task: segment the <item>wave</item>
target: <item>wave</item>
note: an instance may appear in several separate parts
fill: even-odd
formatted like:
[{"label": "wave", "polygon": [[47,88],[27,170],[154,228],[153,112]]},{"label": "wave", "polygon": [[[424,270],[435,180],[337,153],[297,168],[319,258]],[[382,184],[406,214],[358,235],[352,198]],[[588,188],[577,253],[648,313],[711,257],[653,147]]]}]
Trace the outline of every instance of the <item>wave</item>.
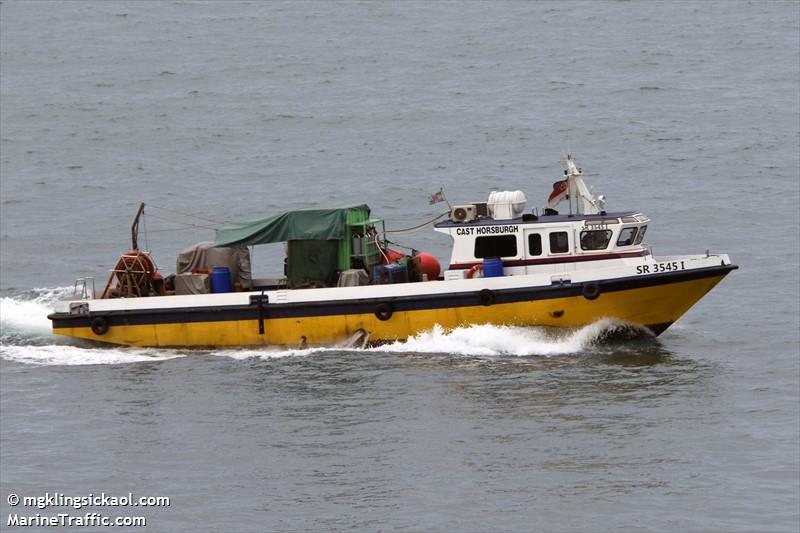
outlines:
[{"label": "wave", "polygon": [[56,302],[72,295],[71,286],[52,289],[36,289],[0,298],[0,355],[7,360],[36,365],[79,365],[136,363],[146,361],[161,361],[189,355],[211,355],[240,360],[255,358],[266,359],[307,356],[332,352],[384,352],[402,354],[447,354],[455,356],[488,357],[558,356],[583,353],[599,350],[605,343],[653,337],[649,331],[638,326],[611,319],[603,319],[584,327],[571,329],[485,325],[475,325],[448,329],[438,326],[405,340],[366,348],[355,348],[347,345],[322,348],[284,349],[275,347],[210,350],[139,348],[95,345],[78,340],[54,335],[50,332],[50,322],[47,317]]},{"label": "wave", "polygon": [[51,324],[47,316],[52,311],[55,303],[73,295],[73,287],[59,287],[50,289],[38,288],[0,298],[0,355],[7,360],[37,365],[75,365],[114,364],[164,360],[182,356],[181,354],[164,350],[95,346],[76,340],[51,334]]},{"label": "wave", "polygon": [[69,297],[73,294],[73,287],[60,287],[52,289],[37,288],[26,291],[13,296],[5,296],[0,299],[0,334],[4,340],[7,335],[16,334],[38,335],[49,334],[51,325],[46,315],[53,311],[54,303]]},{"label": "wave", "polygon": [[343,345],[332,347],[319,347],[299,349],[260,348],[218,351],[214,355],[242,360],[252,358],[271,359],[283,357],[304,356],[342,351],[373,353],[421,354],[495,358],[507,356],[519,357],[532,356],[555,356],[579,354],[600,350],[605,346],[624,341],[655,338],[651,332],[643,327],[614,319],[602,319],[587,326],[571,329],[558,328],[485,325],[474,325],[447,329],[437,325],[432,329],[404,340],[366,348],[359,348]]},{"label": "wave", "polygon": [[3,358],[12,361],[36,365],[45,365],[49,366],[58,365],[70,366],[79,365],[101,365],[135,363],[150,361],[162,361],[184,356],[181,354],[166,350],[158,350],[139,348],[125,348],[85,347],[55,344],[47,345],[3,345],[0,349]]},{"label": "wave", "polygon": [[572,329],[483,325],[466,326],[448,330],[437,325],[432,330],[421,333],[404,341],[400,341],[374,349],[379,351],[448,354],[484,357],[515,356],[553,356],[583,353],[607,342],[653,337],[652,333],[642,327],[612,319],[603,319],[583,327]]}]

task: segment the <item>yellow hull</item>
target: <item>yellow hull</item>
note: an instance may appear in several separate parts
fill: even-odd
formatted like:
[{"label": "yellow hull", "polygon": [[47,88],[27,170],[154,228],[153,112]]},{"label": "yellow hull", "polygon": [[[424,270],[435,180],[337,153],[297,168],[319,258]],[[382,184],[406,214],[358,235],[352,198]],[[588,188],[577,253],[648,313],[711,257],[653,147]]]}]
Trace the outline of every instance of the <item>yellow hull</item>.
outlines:
[{"label": "yellow hull", "polygon": [[374,313],[324,315],[301,317],[264,319],[264,334],[260,334],[258,319],[197,322],[174,322],[134,325],[113,325],[102,335],[95,334],[90,327],[53,327],[53,333],[108,343],[136,346],[234,346],[259,345],[297,346],[303,342],[312,345],[326,345],[345,339],[361,330],[367,333],[370,341],[389,341],[407,338],[438,325],[447,328],[476,324],[571,327],[583,326],[605,317],[618,319],[650,327],[658,334],[675,321],[725,276],[726,272],[703,278],[601,293],[596,299],[590,300],[581,295],[508,303],[402,311],[398,310],[387,320],[379,320]]}]

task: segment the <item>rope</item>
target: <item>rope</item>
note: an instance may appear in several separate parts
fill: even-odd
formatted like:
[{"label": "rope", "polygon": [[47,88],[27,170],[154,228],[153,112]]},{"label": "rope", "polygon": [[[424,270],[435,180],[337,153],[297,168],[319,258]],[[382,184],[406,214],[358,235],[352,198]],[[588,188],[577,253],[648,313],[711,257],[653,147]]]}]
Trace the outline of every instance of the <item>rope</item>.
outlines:
[{"label": "rope", "polygon": [[152,233],[156,233],[172,231],[180,231],[190,229],[198,228],[211,229],[215,229],[214,227],[210,226],[199,225],[191,224],[192,225],[181,226],[183,227],[165,228],[151,231]]},{"label": "rope", "polygon": [[[215,226],[200,224],[188,224],[180,227],[160,229],[149,231],[155,233],[174,231],[178,231],[195,228],[213,229],[217,229],[219,225],[230,221],[220,221],[197,215],[178,211],[158,206],[152,204],[148,204],[149,207],[186,217],[194,218],[215,224]],[[383,233],[408,233],[416,231],[435,222],[449,213],[449,210],[440,214],[428,221],[413,227],[394,230],[387,230]],[[173,219],[151,214],[147,215],[156,219],[174,223],[182,223]],[[147,224],[144,216],[145,247],[149,247]],[[413,248],[393,243],[406,248],[413,249]]]},{"label": "rope", "polygon": [[377,248],[380,252],[381,254],[384,258],[387,264],[390,263],[388,257],[383,251],[378,241],[378,236],[377,231],[374,235],[374,240]]},{"label": "rope", "polygon": [[[189,228],[196,227],[213,229],[217,229],[218,226],[213,226],[209,225],[199,224],[186,223],[182,221],[175,220],[171,218],[162,217],[157,215],[150,214],[149,216],[155,218],[155,219],[177,224],[186,224],[180,228],[172,228],[175,229]],[[163,230],[155,230],[152,232],[161,231],[165,231]]]},{"label": "rope", "polygon": [[422,224],[409,228],[402,229],[396,230],[386,230],[385,233],[395,233],[412,232],[422,228],[433,223],[437,220],[450,213],[448,211],[440,214],[434,218]]},{"label": "rope", "polygon": [[385,242],[396,247],[403,248],[412,251],[419,251],[419,248],[406,245],[404,245],[395,241],[391,241],[388,239],[386,239]]},{"label": "rope", "polygon": [[188,213],[184,213],[179,211],[158,206],[151,204],[147,204],[151,207],[183,216],[197,219],[202,220],[213,223],[218,225],[223,224],[230,221],[220,221],[197,215]]}]

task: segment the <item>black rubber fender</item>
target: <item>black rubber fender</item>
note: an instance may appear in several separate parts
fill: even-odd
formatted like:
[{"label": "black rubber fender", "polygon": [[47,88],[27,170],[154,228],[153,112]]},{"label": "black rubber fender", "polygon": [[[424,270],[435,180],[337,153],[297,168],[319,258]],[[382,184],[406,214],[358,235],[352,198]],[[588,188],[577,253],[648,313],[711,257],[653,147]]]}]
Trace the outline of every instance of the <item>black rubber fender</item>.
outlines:
[{"label": "black rubber fender", "polygon": [[101,336],[108,332],[110,325],[109,320],[105,317],[101,316],[97,316],[91,319],[90,324],[91,330],[97,335]]},{"label": "black rubber fender", "polygon": [[479,301],[481,305],[486,306],[490,306],[495,303],[495,296],[494,292],[488,289],[482,289],[478,294]]},{"label": "black rubber fender", "polygon": [[600,294],[600,286],[596,283],[587,283],[582,286],[582,293],[584,297],[588,300],[595,300]]},{"label": "black rubber fender", "polygon": [[392,305],[388,303],[379,303],[376,307],[374,313],[377,318],[382,321],[387,321],[392,317],[394,310]]}]

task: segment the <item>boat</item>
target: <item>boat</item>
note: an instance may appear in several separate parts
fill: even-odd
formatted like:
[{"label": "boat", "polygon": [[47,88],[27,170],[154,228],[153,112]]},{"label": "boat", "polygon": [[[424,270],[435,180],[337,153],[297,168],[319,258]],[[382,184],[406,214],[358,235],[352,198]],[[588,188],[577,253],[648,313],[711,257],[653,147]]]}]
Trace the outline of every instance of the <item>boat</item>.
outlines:
[{"label": "boat", "polygon": [[[726,254],[655,256],[644,239],[652,220],[639,211],[606,212],[606,197],[594,195],[585,184],[582,171],[568,155],[563,178],[556,181],[544,209],[527,209],[523,191],[493,191],[487,200],[451,206],[442,189],[430,199],[431,203],[446,201],[449,209],[430,224],[434,230],[452,237],[452,252],[444,272],[433,255],[412,251],[406,254],[390,248],[384,219],[374,217],[367,204],[328,209],[292,210],[253,221],[225,224],[216,229],[216,241],[189,247],[178,255],[176,274],[163,277],[150,254],[137,246],[138,220],[144,209],[143,203],[132,226],[132,250],[122,254],[112,270],[104,290],[98,294],[92,278],[77,280],[75,298],[59,303],[49,317],[54,334],[118,345],[165,347],[262,346],[298,347],[327,346],[342,342],[373,344],[402,340],[438,326],[447,329],[479,324],[576,328],[609,318],[645,328],[657,336],[663,332],[736,267]],[[252,279],[248,247],[285,241],[284,275],[270,279]],[[568,207],[561,213],[555,209],[566,201]]]}]

